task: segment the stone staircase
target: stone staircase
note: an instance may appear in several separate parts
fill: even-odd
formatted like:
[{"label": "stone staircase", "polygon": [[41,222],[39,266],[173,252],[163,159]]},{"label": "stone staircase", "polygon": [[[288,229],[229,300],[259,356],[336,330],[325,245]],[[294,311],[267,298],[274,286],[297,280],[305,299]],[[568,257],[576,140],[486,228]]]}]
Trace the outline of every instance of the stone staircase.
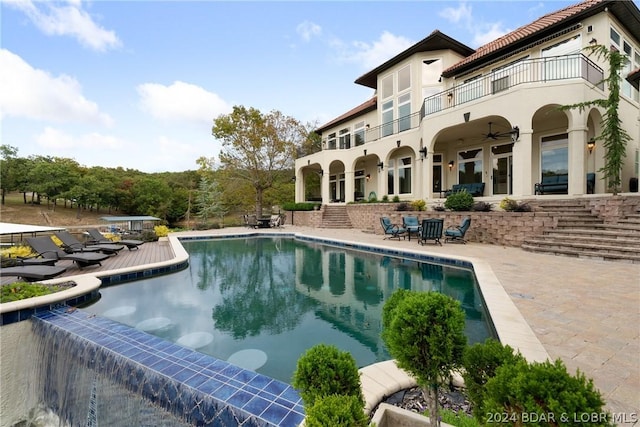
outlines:
[{"label": "stone staircase", "polygon": [[640,211],[619,219],[617,223],[606,223],[589,209],[585,203],[578,200],[558,200],[540,203],[536,211],[545,212],[557,217],[557,226],[544,232],[543,235],[525,239],[522,248],[528,251],[566,256],[632,263],[640,263]]},{"label": "stone staircase", "polygon": [[353,228],[347,212],[346,206],[338,205],[325,205],[323,208],[323,212],[322,221],[319,227],[322,228],[339,228],[348,229]]}]

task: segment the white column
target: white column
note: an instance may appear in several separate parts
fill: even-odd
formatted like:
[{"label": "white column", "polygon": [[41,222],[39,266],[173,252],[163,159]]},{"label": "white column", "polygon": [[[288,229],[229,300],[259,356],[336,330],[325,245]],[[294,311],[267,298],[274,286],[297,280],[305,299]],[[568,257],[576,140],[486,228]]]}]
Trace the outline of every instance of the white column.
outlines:
[{"label": "white column", "polygon": [[568,184],[568,195],[575,195],[586,194],[586,164],[588,152],[586,147],[587,135],[587,128],[583,127],[569,130],[568,135],[568,167],[569,171]]},{"label": "white column", "polygon": [[533,150],[532,133],[532,129],[521,129],[519,139],[513,144],[513,194],[517,196],[527,196],[532,195],[534,191],[533,187],[535,183],[532,176],[532,154]]}]

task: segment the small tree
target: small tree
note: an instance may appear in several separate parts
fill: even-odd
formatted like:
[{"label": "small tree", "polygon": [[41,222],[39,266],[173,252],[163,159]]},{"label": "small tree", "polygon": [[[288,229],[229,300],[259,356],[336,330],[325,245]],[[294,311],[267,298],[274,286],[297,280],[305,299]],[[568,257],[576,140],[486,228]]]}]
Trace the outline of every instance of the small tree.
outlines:
[{"label": "small tree", "polygon": [[602,123],[603,127],[601,134],[595,137],[595,141],[602,141],[605,152],[605,164],[599,171],[603,173],[603,178],[607,180],[609,189],[616,195],[621,190],[621,172],[626,151],[626,144],[632,139],[622,127],[618,112],[620,97],[620,74],[629,60],[625,54],[614,49],[610,49],[602,45],[588,46],[584,49],[600,58],[604,58],[609,64],[609,76],[603,80],[607,85],[609,93],[607,99],[599,99],[560,107],[561,110],[576,109],[582,112],[587,108],[595,106],[605,109]]},{"label": "small tree", "polygon": [[461,190],[453,193],[448,196],[444,204],[445,208],[454,211],[470,211],[473,207],[474,201],[472,195],[465,190]]},{"label": "small tree", "polygon": [[308,408],[305,423],[306,427],[366,427],[368,424],[368,418],[364,412],[363,407],[363,401],[356,396],[331,395],[329,396],[317,399],[313,406]]},{"label": "small tree", "polygon": [[406,370],[416,378],[418,384],[427,392],[431,425],[440,426],[438,406],[438,389],[442,378],[449,378],[451,369],[459,366],[466,343],[466,338],[464,334],[465,316],[459,302],[445,295],[434,292],[419,292],[402,290],[393,294],[383,308],[383,328],[382,336],[390,353],[397,361],[399,367]]},{"label": "small tree", "polygon": [[340,350],[332,345],[318,344],[305,352],[299,359],[293,377],[292,385],[299,390],[305,406],[310,407],[314,405],[317,399],[323,398],[332,395],[355,396],[360,402],[365,402],[362,393],[359,372],[355,361],[351,354]]}]

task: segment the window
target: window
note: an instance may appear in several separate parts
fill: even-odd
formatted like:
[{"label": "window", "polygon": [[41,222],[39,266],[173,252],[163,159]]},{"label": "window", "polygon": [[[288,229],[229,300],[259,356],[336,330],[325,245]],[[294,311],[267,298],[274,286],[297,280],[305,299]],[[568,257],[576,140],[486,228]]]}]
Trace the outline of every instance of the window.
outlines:
[{"label": "window", "polygon": [[365,142],[365,123],[366,122],[362,121],[357,123],[354,126],[354,138],[355,146],[363,145]]},{"label": "window", "polygon": [[566,56],[580,53],[581,47],[581,41],[580,34],[576,36],[565,40],[542,50],[542,55],[545,60],[545,66],[544,71],[546,80],[552,80],[581,77],[581,64],[578,56]]},{"label": "window", "polygon": [[395,166],[395,162],[392,158],[388,163],[389,163],[387,169],[387,191],[388,195],[395,194],[394,190],[395,186],[394,178]]},{"label": "window", "polygon": [[393,75],[385,76],[382,80],[381,95],[382,99],[385,99],[390,97],[393,96]]},{"label": "window", "polygon": [[620,76],[621,80],[620,85],[620,93],[625,96],[632,99],[637,102],[639,99],[638,91],[626,80],[625,76],[629,74],[631,71],[640,67],[640,55],[634,48],[629,41],[622,39],[619,32],[612,28],[610,28],[610,34],[611,44],[620,52],[626,55],[629,60],[621,71]]},{"label": "window", "polygon": [[347,149],[351,148],[350,140],[351,137],[349,128],[345,128],[345,129],[340,130],[339,135],[340,133],[339,140],[339,148],[342,149]]},{"label": "window", "polygon": [[483,182],[483,151],[480,147],[479,149],[473,149],[458,153],[458,184],[464,184],[479,183]]},{"label": "window", "polygon": [[382,137],[387,136],[393,134],[393,122],[394,118],[393,105],[394,105],[393,100],[391,100],[384,103],[382,107],[382,120],[383,124],[382,133]]},{"label": "window", "polygon": [[610,38],[613,43],[617,46],[621,45],[620,44],[620,40],[621,40],[620,36],[617,32],[617,31],[612,28],[610,30]]},{"label": "window", "polygon": [[336,133],[333,133],[328,136],[328,149],[332,150],[336,149]]},{"label": "window", "polygon": [[406,66],[398,71],[398,94],[406,90],[410,89],[411,85],[411,78],[410,67]]},{"label": "window", "polygon": [[399,194],[410,194],[412,191],[412,160],[410,156],[405,158],[399,159],[398,164],[398,178]]},{"label": "window", "polygon": [[561,134],[547,137],[543,137],[541,141],[541,168],[542,176],[564,175],[568,174],[568,134]]},{"label": "window", "polygon": [[433,167],[432,171],[433,175],[433,192],[442,192],[442,174],[443,170],[442,161],[442,154],[433,154]]},{"label": "window", "polygon": [[365,191],[365,170],[356,170],[354,174],[354,200],[356,201],[364,199]]},{"label": "window", "polygon": [[398,128],[398,133],[411,128],[411,97],[409,93],[403,95],[398,98],[398,115],[399,119]]}]

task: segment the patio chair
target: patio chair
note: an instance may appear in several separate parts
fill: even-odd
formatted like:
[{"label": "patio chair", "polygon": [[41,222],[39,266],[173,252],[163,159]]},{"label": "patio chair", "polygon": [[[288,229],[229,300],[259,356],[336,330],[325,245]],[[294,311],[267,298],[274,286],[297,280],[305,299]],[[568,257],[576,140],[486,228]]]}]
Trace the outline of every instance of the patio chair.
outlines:
[{"label": "patio chair", "polygon": [[122,239],[115,241],[113,241],[107,238],[97,229],[93,228],[94,229],[88,229],[87,232],[90,237],[89,243],[94,244],[103,244],[101,243],[110,244],[118,244],[125,245],[130,251],[136,249],[140,246],[144,244],[144,240],[126,239]]},{"label": "patio chair", "polygon": [[248,215],[247,220],[247,226],[250,228],[258,228],[259,224],[258,223],[257,216],[255,215]]},{"label": "patio chair", "polygon": [[282,216],[279,214],[272,214],[270,220],[270,226],[273,227],[280,227],[282,224]]},{"label": "patio chair", "polygon": [[403,216],[402,218],[403,226],[407,231],[408,240],[411,241],[411,235],[419,236],[420,230],[420,224],[416,216]]},{"label": "patio chair", "polygon": [[399,241],[401,237],[406,239],[406,234],[407,230],[405,228],[391,222],[390,218],[385,216],[381,216],[380,221],[385,235],[385,239],[398,238]]},{"label": "patio chair", "polygon": [[430,219],[424,219],[421,226],[418,238],[419,238],[418,243],[424,245],[427,240],[433,240],[435,244],[442,245],[441,241],[443,230],[443,219],[434,218]]},{"label": "patio chair", "polygon": [[50,237],[46,236],[42,236],[40,237],[34,237],[26,238],[27,242],[38,255],[44,258],[60,260],[70,260],[76,263],[80,269],[88,266],[97,265],[101,265],[101,262],[110,257],[108,254],[93,252],[85,252],[67,253],[56,245]]},{"label": "patio chair", "polygon": [[112,243],[102,243],[90,244],[88,245],[75,238],[72,234],[67,231],[59,231],[54,233],[57,238],[63,243],[63,249],[67,252],[75,253],[76,252],[102,252],[111,255],[116,255],[120,250],[124,249],[124,245],[119,245]]},{"label": "patio chair", "polygon": [[57,266],[43,265],[23,265],[19,266],[0,268],[0,277],[15,276],[29,282],[51,279],[65,272],[66,268]]},{"label": "patio chair", "polygon": [[450,242],[456,242],[465,244],[467,242],[464,238],[466,233],[470,226],[471,222],[471,218],[465,217],[461,222],[459,226],[453,226],[446,229],[444,233],[445,237],[445,243]]}]

